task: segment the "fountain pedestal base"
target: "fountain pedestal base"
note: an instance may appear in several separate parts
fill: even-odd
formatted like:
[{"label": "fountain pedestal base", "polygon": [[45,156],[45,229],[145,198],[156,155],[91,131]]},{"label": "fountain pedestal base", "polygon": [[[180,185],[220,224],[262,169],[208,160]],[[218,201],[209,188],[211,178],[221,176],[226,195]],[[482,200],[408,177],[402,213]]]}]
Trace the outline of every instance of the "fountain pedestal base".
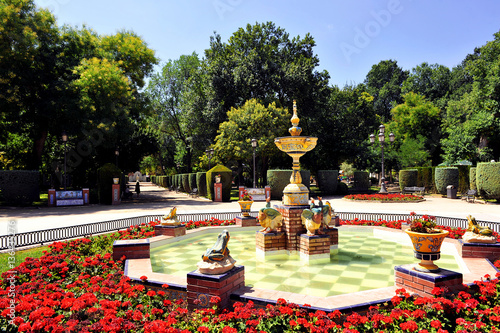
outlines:
[{"label": "fountain pedestal base", "polygon": [[441,268],[438,272],[434,273],[430,272],[420,272],[414,269],[414,265],[412,264],[394,266],[395,274],[395,287],[404,288],[408,291],[424,297],[434,297],[432,291],[435,287],[444,288],[449,292],[454,293],[465,289],[463,283],[463,275],[460,273]]},{"label": "fountain pedestal base", "polygon": [[256,218],[255,217],[247,216],[249,217],[243,216],[238,216],[234,219],[236,220],[236,225],[242,227],[250,227],[250,226],[254,227],[259,225]]},{"label": "fountain pedestal base", "polygon": [[[210,308],[215,305],[220,309],[230,308],[230,296],[232,293],[245,285],[244,280],[244,266],[235,266],[229,271],[225,273],[217,275],[210,275],[198,273],[195,271],[187,274],[187,287],[188,309],[192,310],[198,308]],[[215,304],[210,302],[211,298],[216,296],[220,298],[220,302]]]}]

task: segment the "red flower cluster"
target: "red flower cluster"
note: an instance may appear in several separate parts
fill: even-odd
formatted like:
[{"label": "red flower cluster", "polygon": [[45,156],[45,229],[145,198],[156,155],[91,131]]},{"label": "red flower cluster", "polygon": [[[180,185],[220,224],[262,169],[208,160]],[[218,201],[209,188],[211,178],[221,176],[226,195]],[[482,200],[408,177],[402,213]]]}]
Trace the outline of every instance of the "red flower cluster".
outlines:
[{"label": "red flower cluster", "polygon": [[200,227],[221,226],[235,225],[236,223],[235,219],[231,220],[220,220],[212,217],[211,219],[206,219],[202,221],[194,221],[190,220],[189,222],[185,223],[186,229],[190,230],[191,229],[199,228]]},{"label": "red flower cluster", "polygon": [[421,196],[409,194],[393,194],[389,193],[387,194],[355,194],[344,196],[345,199],[358,200],[384,201],[419,201],[425,199]]}]

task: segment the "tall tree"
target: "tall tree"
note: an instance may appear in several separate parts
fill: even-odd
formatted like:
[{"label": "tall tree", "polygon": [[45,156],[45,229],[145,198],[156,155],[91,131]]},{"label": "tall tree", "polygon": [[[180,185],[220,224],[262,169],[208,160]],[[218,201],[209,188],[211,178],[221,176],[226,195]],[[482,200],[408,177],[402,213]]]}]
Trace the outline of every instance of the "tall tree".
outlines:
[{"label": "tall tree", "polygon": [[390,110],[396,105],[402,103],[401,91],[403,82],[407,79],[409,73],[398,66],[396,60],[384,60],[373,66],[368,73],[364,82],[368,93],[374,97],[374,103],[375,113],[380,116],[381,120],[384,122],[390,121]]},{"label": "tall tree", "polygon": [[[427,153],[418,153],[420,158],[431,157],[433,166],[439,164],[440,160],[440,109],[435,106],[431,101],[426,100],[424,96],[411,92],[403,96],[404,103],[397,105],[391,110],[392,120],[387,126],[388,130],[392,131],[396,135],[397,141],[396,145],[400,147],[400,151],[404,152],[408,152],[412,149],[420,149]],[[428,159],[418,161],[418,165],[428,165]],[[402,167],[409,166],[402,162]],[[412,159],[411,165],[416,165]],[[417,155],[417,150],[413,152]]]},{"label": "tall tree", "polygon": [[207,127],[199,107],[202,103],[198,99],[202,95],[201,64],[197,54],[183,55],[177,60],[167,62],[163,67],[161,73],[157,73],[152,77],[146,90],[153,110],[151,116],[147,118],[147,129],[154,134],[164,155],[160,156],[160,163],[167,160],[186,167],[185,171],[191,172],[193,167],[192,158],[193,149],[197,149],[198,155],[202,154],[204,147],[209,145],[200,134]]},{"label": "tall tree", "polygon": [[2,133],[14,132],[21,127],[29,132],[29,137],[33,145],[29,162],[28,168],[35,169],[41,164],[44,144],[48,134],[48,128],[56,122],[57,111],[53,102],[59,95],[57,82],[59,74],[57,70],[59,34],[53,15],[45,10],[38,10],[32,0],[1,0],[0,5],[0,104],[2,126]]},{"label": "tall tree", "polygon": [[308,119],[313,119],[318,110],[318,104],[326,101],[327,96],[326,89],[329,77],[328,72],[318,72],[314,69],[319,65],[319,58],[312,52],[316,41],[307,33],[304,38],[296,37],[290,38],[283,28],[276,27],[273,22],[262,23],[258,23],[238,29],[229,39],[227,43],[222,41],[220,35],[216,34],[210,38],[210,48],[205,51],[208,86],[210,87],[206,120],[215,128],[226,119],[226,112],[232,107],[242,106],[247,100],[255,98],[266,104],[276,101],[280,107],[292,107],[292,102],[295,98],[304,116],[303,127],[308,128]]},{"label": "tall tree", "polygon": [[[145,109],[144,100],[139,90],[144,84],[144,78],[151,73],[157,61],[153,53],[141,39],[131,32],[120,32],[112,36],[100,36],[85,27],[80,30],[67,27],[57,28],[53,15],[46,10],[37,8],[32,0],[1,0],[0,5],[0,46],[0,108],[2,112],[1,120],[5,130],[13,132],[26,131],[33,145],[29,168],[38,169],[42,163],[48,140],[53,144],[52,138],[60,137],[62,130],[68,131],[71,136],[80,140],[89,140],[88,130],[99,130],[101,134],[111,134],[101,141],[99,149],[114,150],[120,139],[130,137],[138,117]],[[1,144],[5,145],[4,137]]]},{"label": "tall tree", "polygon": [[413,68],[407,79],[403,82],[402,93],[404,94],[412,92],[425,96],[426,99],[435,103],[438,107],[443,108],[446,106],[446,101],[450,92],[451,71],[445,66],[437,64],[429,64],[426,62],[423,63]]},{"label": "tall tree", "polygon": [[290,119],[290,115],[287,109],[277,107],[276,103],[271,103],[266,107],[255,99],[251,99],[245,103],[242,107],[236,108],[232,108],[227,114],[228,120],[220,124],[214,147],[217,159],[226,163],[234,160],[238,165],[238,173],[241,174],[243,163],[251,160],[253,150],[251,144],[251,139],[255,137],[258,141],[258,156],[261,161],[261,168],[263,177],[265,177],[269,164],[270,159],[277,154],[277,149],[274,143],[274,138],[286,135],[286,131],[287,125]]},{"label": "tall tree", "polygon": [[356,167],[362,169],[366,167],[367,157],[367,140],[370,133],[378,125],[373,106],[373,97],[367,93],[364,84],[356,86],[346,86],[342,89],[335,87],[331,88],[330,97],[324,112],[318,117],[320,120],[317,124],[318,142],[317,146],[312,152],[316,152],[315,165],[314,170],[320,169],[333,169],[338,168],[341,163],[345,161],[356,165]]},{"label": "tall tree", "polygon": [[[500,156],[500,36],[500,32],[496,32],[493,40],[475,51],[474,56],[467,62],[466,69],[474,79],[470,93],[465,93],[459,101],[450,104],[447,109],[447,114],[443,126],[446,136],[443,140],[444,153],[444,159],[453,163],[458,159],[468,158],[474,161],[483,161]],[[462,146],[456,143],[463,142]]]}]

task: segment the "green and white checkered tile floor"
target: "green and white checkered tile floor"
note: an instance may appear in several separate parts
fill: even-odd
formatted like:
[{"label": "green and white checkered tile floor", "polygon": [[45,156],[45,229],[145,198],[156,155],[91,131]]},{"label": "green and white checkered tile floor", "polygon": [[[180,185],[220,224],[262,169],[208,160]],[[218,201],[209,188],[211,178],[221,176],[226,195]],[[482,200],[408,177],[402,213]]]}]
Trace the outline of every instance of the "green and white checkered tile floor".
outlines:
[{"label": "green and white checkered tile floor", "polygon": [[[392,286],[394,285],[394,266],[419,262],[413,255],[412,247],[374,237],[372,232],[361,232],[346,228],[339,228],[339,248],[337,253],[331,252],[329,263],[313,264],[308,265],[301,261],[298,255],[277,259],[256,259],[255,244],[255,231],[231,231],[231,238],[229,242],[230,255],[236,260],[236,264],[245,266],[245,284],[256,288],[267,289],[324,297]],[[196,265],[207,248],[213,246],[217,238],[217,233],[202,235],[151,250],[152,271],[179,276],[183,276],[196,269]],[[435,262],[439,267],[460,272],[459,266],[452,255],[441,253],[441,259]]]}]

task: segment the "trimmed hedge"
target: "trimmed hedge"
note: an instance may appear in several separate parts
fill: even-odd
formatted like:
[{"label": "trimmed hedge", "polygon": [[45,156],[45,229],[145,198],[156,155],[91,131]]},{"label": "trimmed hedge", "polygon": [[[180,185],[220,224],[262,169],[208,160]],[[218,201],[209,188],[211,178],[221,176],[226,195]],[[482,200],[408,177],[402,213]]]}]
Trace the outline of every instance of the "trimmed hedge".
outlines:
[{"label": "trimmed hedge", "polygon": [[197,189],[196,173],[189,173],[188,176],[190,191],[191,193],[196,187]]},{"label": "trimmed hedge", "polygon": [[458,193],[462,193],[467,192],[467,191],[470,187],[469,176],[470,178],[470,166],[466,165],[457,165],[456,167],[458,168],[459,174],[459,178]]},{"label": "trimmed hedge", "polygon": [[435,180],[436,188],[437,192],[443,195],[447,195],[447,185],[454,185],[458,190],[459,182],[459,171],[457,167],[441,167],[435,169]]},{"label": "trimmed hedge", "polygon": [[477,164],[476,175],[476,184],[477,190],[480,196],[486,199],[495,199],[500,200],[500,162],[482,162]]},{"label": "trimmed hedge", "polygon": [[354,188],[357,190],[368,190],[370,186],[370,184],[369,173],[364,171],[355,171],[354,174]]},{"label": "trimmed hedge", "polygon": [[435,188],[434,177],[435,167],[417,167],[415,168],[411,168],[418,171],[417,181],[416,186],[421,187],[425,187],[427,193],[428,192],[435,192]]},{"label": "trimmed hedge", "polygon": [[207,187],[206,176],[206,172],[197,172],[196,175],[196,182],[198,190],[199,195],[203,196],[207,196]]},{"label": "trimmed hedge", "polygon": [[217,165],[211,169],[206,173],[207,195],[210,200],[215,200],[214,191],[215,176],[220,174],[221,178],[222,188],[222,202],[229,202],[231,198],[232,176],[232,171],[228,168],[222,165]]},{"label": "trimmed hedge", "polygon": [[0,194],[1,200],[3,200],[10,204],[30,204],[34,201],[38,201],[40,196],[40,190],[39,186],[40,176],[40,172],[35,170],[0,170]]},{"label": "trimmed hedge", "polygon": [[333,194],[337,191],[338,183],[338,174],[339,174],[338,170],[319,170],[317,176],[317,180],[318,186],[320,190],[323,195],[328,194]]},{"label": "trimmed hedge", "polygon": [[471,167],[469,171],[469,177],[470,189],[472,190],[476,190],[477,192],[476,179],[476,172],[477,168],[475,167]]},{"label": "trimmed hedge", "polygon": [[189,193],[190,193],[192,189],[190,188],[189,179],[189,174],[185,173],[181,175],[182,179],[182,191]]},{"label": "trimmed hedge", "polygon": [[112,163],[107,163],[98,169],[98,198],[100,204],[105,204],[112,205],[112,192],[113,178],[121,178],[122,173],[120,169],[116,167],[116,165]]},{"label": "trimmed hedge", "polygon": [[407,187],[417,186],[418,182],[418,177],[419,173],[417,169],[409,169],[407,170],[400,170],[399,173],[399,183],[400,189],[402,192],[404,188]]},{"label": "trimmed hedge", "polygon": [[[290,179],[293,170],[267,170],[267,182],[271,189],[271,198],[274,200],[281,200],[283,195],[283,191],[286,186],[290,183]],[[310,170],[300,170],[302,180],[302,184],[306,186],[309,190],[310,186]]]}]

